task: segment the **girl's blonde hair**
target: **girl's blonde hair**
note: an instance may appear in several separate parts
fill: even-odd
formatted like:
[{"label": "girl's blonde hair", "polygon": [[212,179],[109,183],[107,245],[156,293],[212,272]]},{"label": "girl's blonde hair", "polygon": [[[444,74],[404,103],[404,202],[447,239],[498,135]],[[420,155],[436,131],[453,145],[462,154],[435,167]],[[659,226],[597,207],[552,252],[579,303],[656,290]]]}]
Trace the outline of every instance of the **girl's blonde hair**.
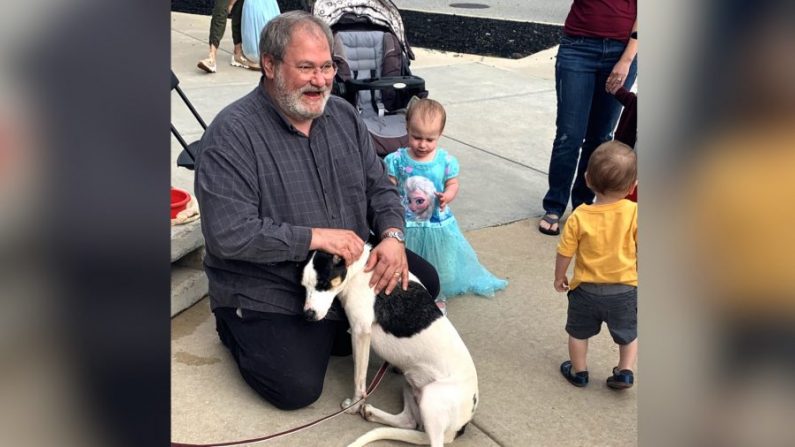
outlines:
[{"label": "girl's blonde hair", "polygon": [[444,108],[439,102],[432,99],[424,98],[420,99],[415,96],[408,103],[406,115],[407,128],[415,116],[424,121],[429,121],[439,117],[440,119],[440,132],[443,132],[446,122],[446,112]]}]

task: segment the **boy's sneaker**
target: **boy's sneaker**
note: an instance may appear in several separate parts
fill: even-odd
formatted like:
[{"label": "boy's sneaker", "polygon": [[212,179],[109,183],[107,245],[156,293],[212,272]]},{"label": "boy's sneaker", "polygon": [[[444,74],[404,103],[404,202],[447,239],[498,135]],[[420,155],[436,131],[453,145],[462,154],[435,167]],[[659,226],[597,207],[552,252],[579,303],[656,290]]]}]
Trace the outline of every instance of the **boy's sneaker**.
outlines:
[{"label": "boy's sneaker", "polygon": [[197,63],[197,67],[203,70],[208,73],[216,73],[216,65],[215,61],[209,58],[201,60]]},{"label": "boy's sneaker", "polygon": [[613,376],[607,378],[606,383],[609,388],[618,390],[625,389],[632,387],[634,383],[634,374],[632,370],[625,369],[619,371],[617,367],[613,367]]},{"label": "boy's sneaker", "polygon": [[560,369],[562,375],[573,385],[577,387],[583,387],[587,385],[589,380],[589,375],[588,371],[584,371],[578,372],[576,374],[572,372],[572,363],[569,359],[561,364]]}]

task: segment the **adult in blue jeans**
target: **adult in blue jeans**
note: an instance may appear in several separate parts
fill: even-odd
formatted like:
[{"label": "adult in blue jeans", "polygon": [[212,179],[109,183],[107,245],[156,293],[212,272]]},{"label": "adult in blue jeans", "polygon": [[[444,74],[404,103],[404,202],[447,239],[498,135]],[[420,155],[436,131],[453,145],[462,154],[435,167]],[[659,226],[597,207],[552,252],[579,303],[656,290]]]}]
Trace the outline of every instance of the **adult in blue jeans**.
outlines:
[{"label": "adult in blue jeans", "polygon": [[574,0],[566,20],[556,62],[556,81],[557,103],[556,134],[551,155],[548,179],[549,188],[543,200],[545,213],[539,224],[539,232],[550,235],[558,235],[560,231],[559,221],[571,198],[572,210],[583,203],[592,204],[595,195],[585,184],[584,172],[591,154],[601,143],[611,140],[622,106],[607,90],[617,85],[632,87],[637,76],[637,0]]}]

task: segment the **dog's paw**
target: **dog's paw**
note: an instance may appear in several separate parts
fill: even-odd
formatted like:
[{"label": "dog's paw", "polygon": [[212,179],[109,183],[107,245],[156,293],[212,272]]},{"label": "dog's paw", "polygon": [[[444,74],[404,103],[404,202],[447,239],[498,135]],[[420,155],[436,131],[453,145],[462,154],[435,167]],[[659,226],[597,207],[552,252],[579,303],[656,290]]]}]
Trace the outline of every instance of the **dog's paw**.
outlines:
[{"label": "dog's paw", "polygon": [[368,404],[366,404],[361,406],[360,411],[362,418],[368,421],[372,421],[371,416],[372,418],[372,405]]},{"label": "dog's paw", "polygon": [[346,409],[346,413],[351,414],[355,414],[359,413],[362,406],[362,402],[352,405],[357,399],[346,398],[341,404],[341,408]]}]

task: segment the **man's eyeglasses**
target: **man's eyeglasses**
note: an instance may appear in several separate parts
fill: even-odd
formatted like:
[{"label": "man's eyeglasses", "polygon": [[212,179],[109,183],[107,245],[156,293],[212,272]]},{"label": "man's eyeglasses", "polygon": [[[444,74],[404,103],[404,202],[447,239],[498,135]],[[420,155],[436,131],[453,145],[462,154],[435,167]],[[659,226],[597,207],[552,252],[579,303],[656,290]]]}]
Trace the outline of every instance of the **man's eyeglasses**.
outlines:
[{"label": "man's eyeglasses", "polygon": [[312,64],[300,64],[296,66],[297,71],[305,76],[315,75],[318,71],[325,77],[329,77],[335,74],[337,69],[336,64],[332,63],[326,63],[319,67]]}]

